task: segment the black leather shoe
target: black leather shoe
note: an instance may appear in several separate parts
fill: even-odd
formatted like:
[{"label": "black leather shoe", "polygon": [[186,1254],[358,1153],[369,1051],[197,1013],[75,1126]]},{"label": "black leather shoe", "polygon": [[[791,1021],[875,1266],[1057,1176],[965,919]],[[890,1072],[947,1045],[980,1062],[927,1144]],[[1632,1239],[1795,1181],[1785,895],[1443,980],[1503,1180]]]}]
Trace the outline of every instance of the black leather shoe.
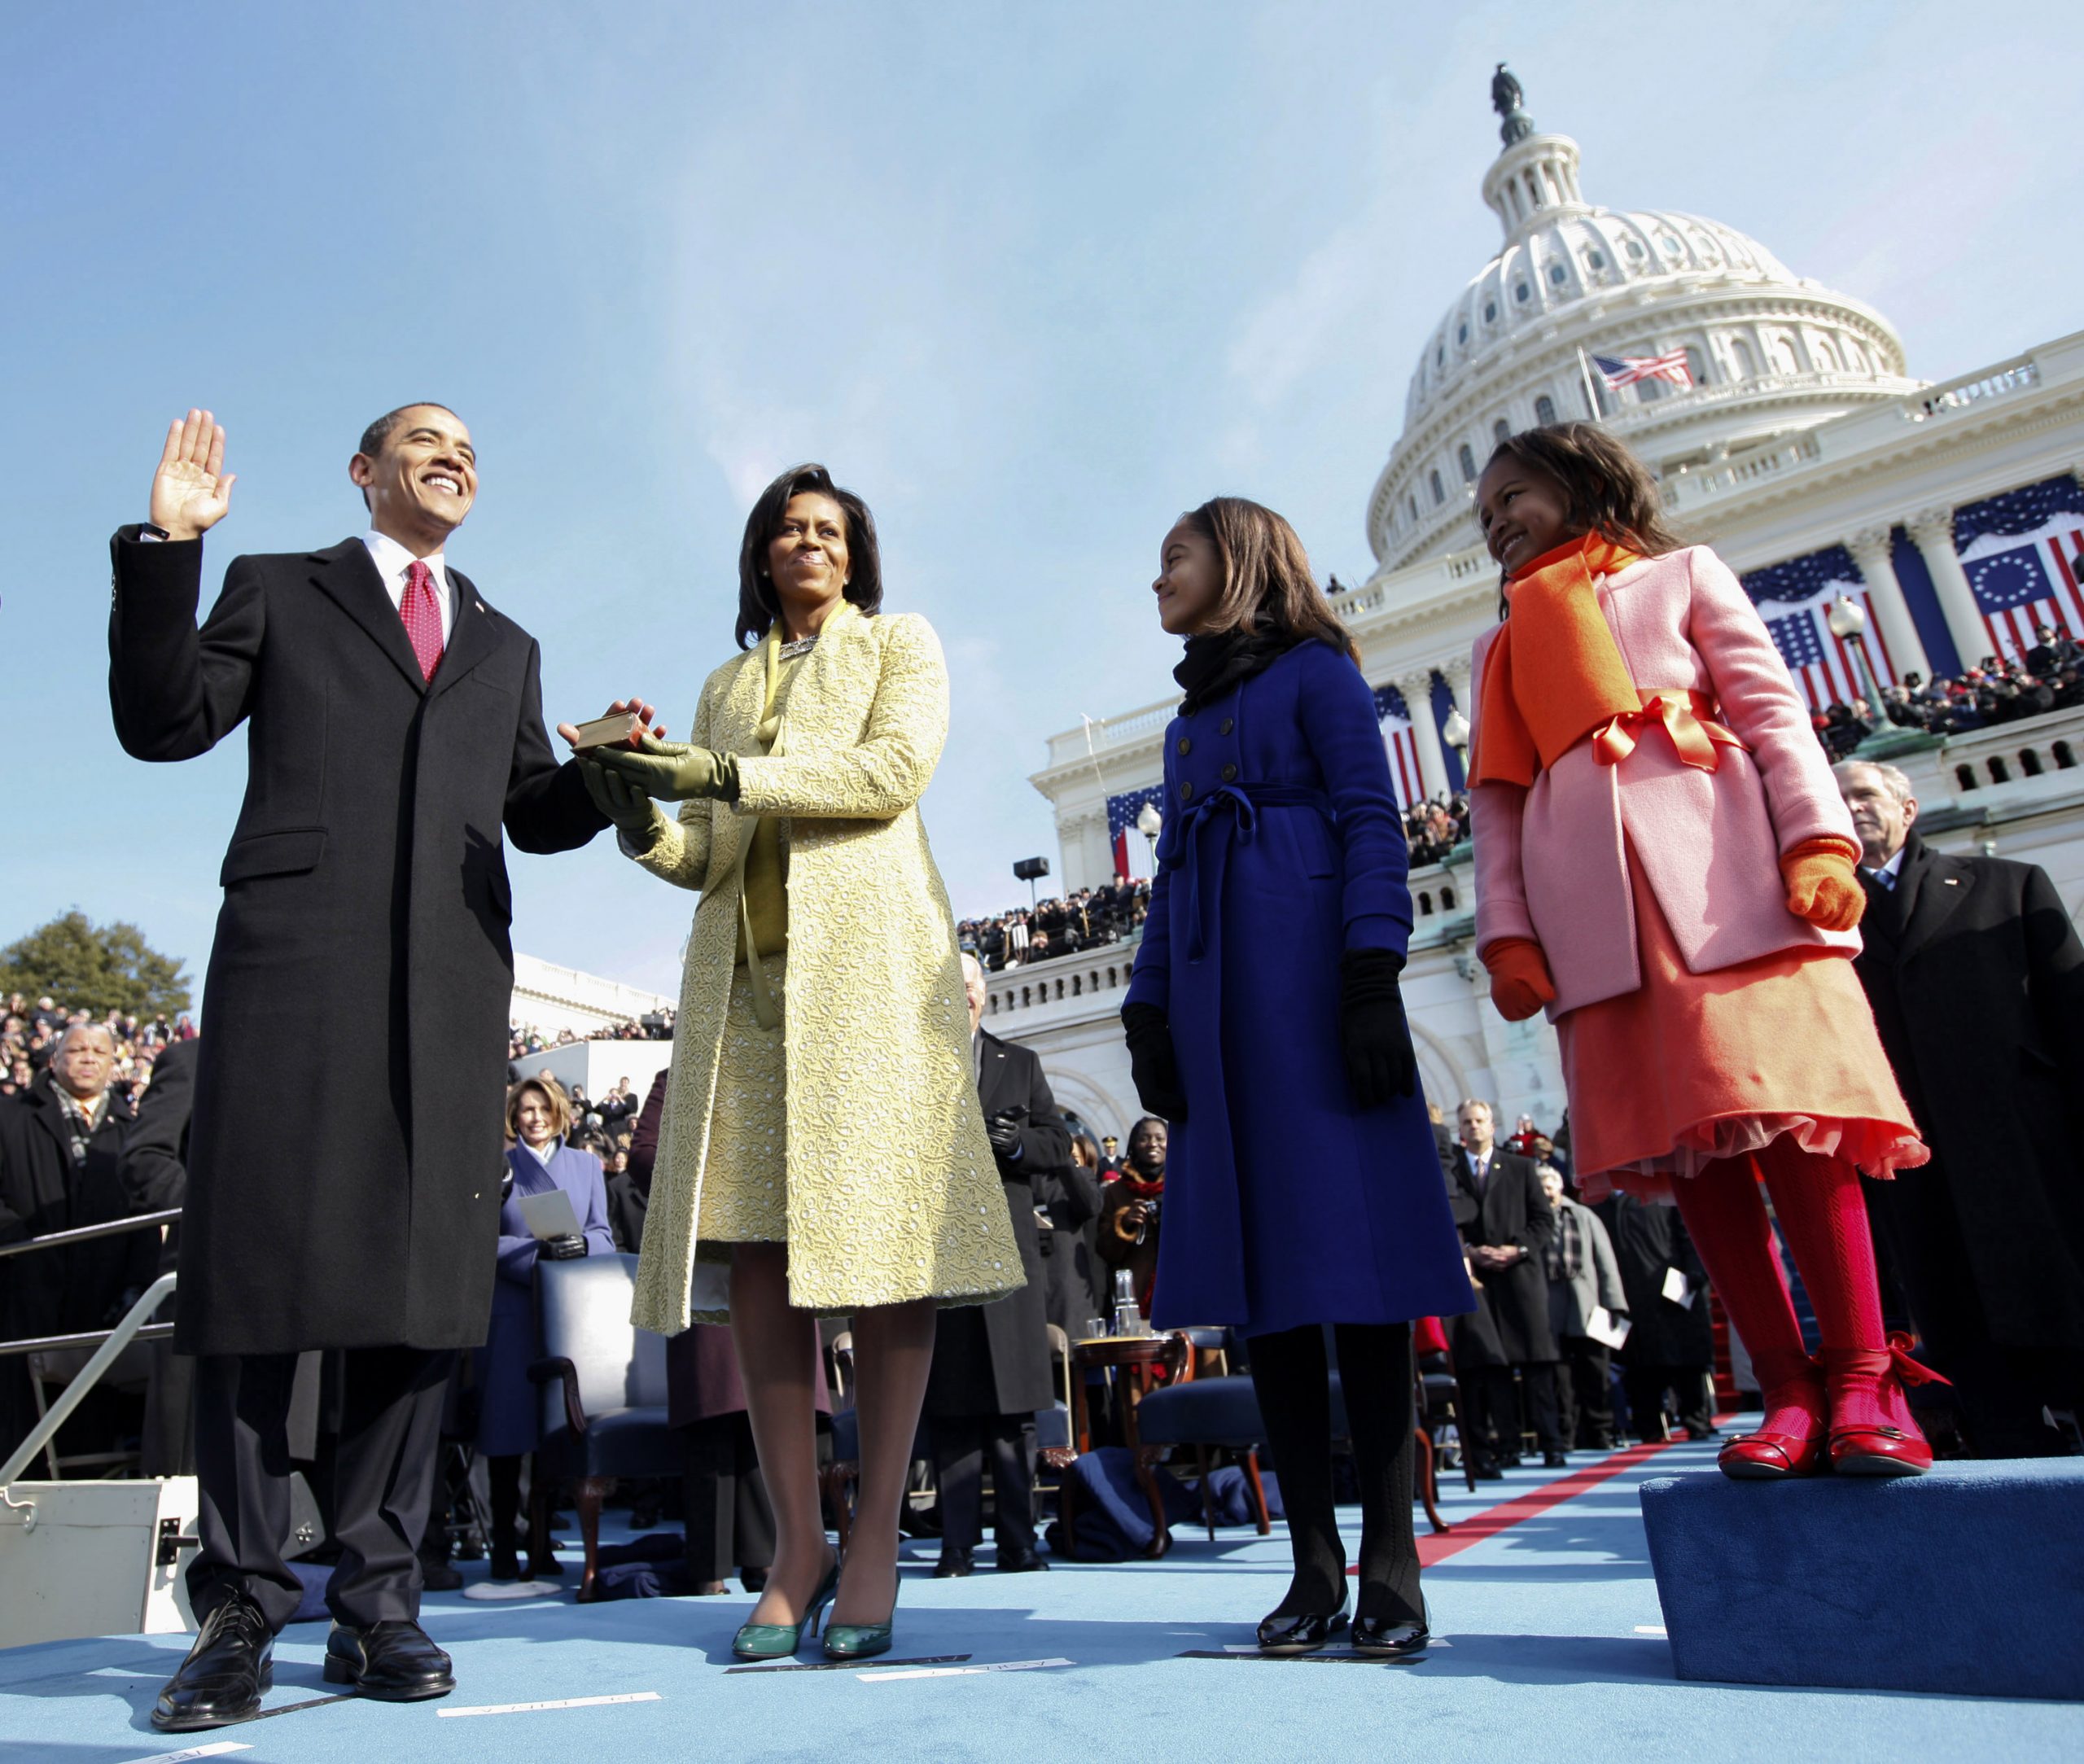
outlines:
[{"label": "black leather shoe", "polygon": [[518,1552],[511,1540],[494,1543],[491,1547],[488,1578],[494,1582],[508,1582],[517,1581],[520,1577]]},{"label": "black leather shoe", "polygon": [[1473,1466],[1471,1473],[1476,1481],[1502,1480],[1503,1472],[1495,1461],[1478,1460]]},{"label": "black leather shoe", "polygon": [[1430,1639],[1427,1625],[1403,1619],[1356,1618],[1352,1626],[1351,1642],[1355,1653],[1388,1658],[1415,1657],[1423,1653]]},{"label": "black leather shoe", "polygon": [[1557,1469],[1566,1468],[1568,1464],[1567,1454],[1560,1451],[1548,1451],[1543,1454],[1543,1467],[1547,1469]]},{"label": "black leather shoe", "polygon": [[179,1670],[160,1692],[150,1720],[160,1731],[177,1732],[207,1729],[251,1719],[259,1713],[262,1693],[272,1687],[272,1631],[257,1605],[234,1593],[203,1621],[196,1639]]},{"label": "black leather shoe", "polygon": [[443,1592],[458,1590],[463,1583],[463,1576],[448,1560],[422,1558],[421,1565],[423,1590]]},{"label": "black leather shoe", "polygon": [[328,1636],[322,1675],[327,1683],[355,1685],[364,1696],[378,1701],[410,1701],[442,1696],[455,1688],[450,1657],[434,1644],[415,1622],[387,1619],[365,1627],[353,1627],[335,1622]]},{"label": "black leather shoe", "polygon": [[997,1555],[996,1569],[999,1573],[1017,1574],[1049,1571],[1050,1565],[1040,1552],[1031,1547],[1012,1552],[1001,1547]]},{"label": "black leather shoe", "polygon": [[1262,1653],[1281,1656],[1304,1654],[1320,1650],[1348,1626],[1347,1612],[1343,1600],[1338,1611],[1329,1614],[1270,1615],[1258,1625],[1257,1645]]},{"label": "black leather shoe", "polygon": [[974,1572],[972,1552],[968,1550],[944,1546],[942,1553],[933,1571],[932,1578],[967,1578]]}]

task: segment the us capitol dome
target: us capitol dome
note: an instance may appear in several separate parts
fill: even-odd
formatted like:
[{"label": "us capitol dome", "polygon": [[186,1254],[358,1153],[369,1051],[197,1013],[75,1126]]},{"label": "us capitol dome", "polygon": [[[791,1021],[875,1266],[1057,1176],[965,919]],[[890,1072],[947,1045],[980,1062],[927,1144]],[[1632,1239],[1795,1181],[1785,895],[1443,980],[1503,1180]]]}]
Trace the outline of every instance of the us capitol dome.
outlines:
[{"label": "us capitol dome", "polygon": [[[1504,146],[1482,181],[1482,195],[1504,230],[1502,247],[1468,282],[1434,328],[1409,382],[1403,429],[1368,502],[1368,537],[1384,571],[1477,542],[1471,513],[1475,479],[1494,444],[1508,433],[1542,423],[1596,416],[1665,477],[1718,462],[1866,405],[1915,390],[1898,333],[1874,308],[1794,274],[1759,242],[1714,221],[1670,210],[1610,210],[1583,199],[1578,142],[1565,134],[1539,133],[1521,108],[1518,82],[1500,66],[1492,87]],[[1661,356],[1683,349],[1692,388],[1652,379],[1611,392],[1588,358]]]}]

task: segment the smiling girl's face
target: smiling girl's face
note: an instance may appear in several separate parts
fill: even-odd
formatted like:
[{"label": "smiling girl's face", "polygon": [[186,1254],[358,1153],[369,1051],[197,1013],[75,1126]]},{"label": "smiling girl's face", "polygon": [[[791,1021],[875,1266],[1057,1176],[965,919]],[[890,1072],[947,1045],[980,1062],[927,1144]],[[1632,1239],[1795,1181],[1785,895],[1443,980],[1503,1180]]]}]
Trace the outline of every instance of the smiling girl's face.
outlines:
[{"label": "smiling girl's face", "polygon": [[1561,484],[1556,478],[1508,455],[1494,458],[1479,479],[1477,488],[1477,518],[1491,555],[1508,574],[1575,536],[1569,518],[1569,500]]},{"label": "smiling girl's face", "polygon": [[1190,516],[1183,516],[1167,533],[1161,546],[1161,569],[1152,585],[1157,598],[1162,628],[1169,634],[1184,637],[1196,634],[1216,604],[1224,586],[1223,563],[1216,545]]}]

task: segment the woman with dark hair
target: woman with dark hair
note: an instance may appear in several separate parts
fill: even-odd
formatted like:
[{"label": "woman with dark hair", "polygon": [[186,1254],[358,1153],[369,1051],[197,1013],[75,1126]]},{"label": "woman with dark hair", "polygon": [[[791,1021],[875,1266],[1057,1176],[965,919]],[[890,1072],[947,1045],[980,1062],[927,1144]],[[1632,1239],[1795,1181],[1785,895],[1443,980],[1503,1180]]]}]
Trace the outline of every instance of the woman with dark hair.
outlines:
[{"label": "woman with dark hair", "polygon": [[[825,1652],[835,1660],[881,1654],[891,1646],[900,1508],[933,1349],[937,1304],[983,1302],[1024,1282],[1002,1188],[980,1111],[954,921],[917,811],[947,736],[948,681],[938,638],[917,615],[883,615],[876,531],[866,506],[816,465],[777,477],[751,510],[740,557],[739,655],[711,674],[695,707],[692,741],[598,751],[583,772],[631,856],[663,879],[701,893],[686,955],[672,1065],[637,1276],[635,1321],[669,1336],[689,1327],[697,1260],[729,1263],[729,1311],[702,1307],[703,1320],[730,1320],[777,1535],[773,1572],[734,1651],[755,1660],[788,1655],[833,1603]],[[851,1315],[856,1344],[861,1489],[843,1576],[827,1543],[821,1515],[812,1415],[817,1313]]]},{"label": "woman with dark hair", "polygon": [[[1577,1180],[1588,1204],[1616,1192],[1674,1202],[1761,1377],[1765,1425],[1722,1449],[1721,1469],[1736,1479],[1918,1473],[1932,1461],[1900,1385],[1930,1377],[1885,1334],[1861,1180],[1927,1162],[1853,966],[1864,897],[1854,867],[1862,850],[1808,717],[1759,614],[1729,568],[1707,547],[1681,547],[1661,520],[1657,484],[1626,446],[1594,426],[1571,423],[1531,431],[1500,443],[1476,487],[1479,524],[1505,578],[1509,616],[1476,641],[1471,755],[1478,946],[1500,1012],[1517,1022],[1546,1007],[1560,1036]],[[1808,1356],[1775,1247],[1762,1180],[1819,1316],[1821,1365]]]},{"label": "woman with dark hair", "polygon": [[1406,843],[1372,693],[1292,527],[1271,510],[1225,497],[1183,516],[1164,539],[1155,589],[1162,628],[1188,640],[1176,676],[1186,695],[1164,738],[1166,819],[1146,930],[1123,1013],[1136,1086],[1145,1108],[1170,1122],[1169,1172],[1151,1307],[1156,1325],[1228,1324],[1247,1337],[1252,1376],[1289,1517],[1294,1574],[1289,1592],[1257,1631],[1263,1651],[1296,1654],[1319,1649],[1346,1626],[1346,1562],[1333,1504],[1327,1324],[1333,1333],[1364,1504],[1355,1648],[1390,1658],[1422,1652],[1429,1635],[1412,1522],[1412,1318],[1465,1311],[1471,1298],[1398,987],[1412,926]]}]

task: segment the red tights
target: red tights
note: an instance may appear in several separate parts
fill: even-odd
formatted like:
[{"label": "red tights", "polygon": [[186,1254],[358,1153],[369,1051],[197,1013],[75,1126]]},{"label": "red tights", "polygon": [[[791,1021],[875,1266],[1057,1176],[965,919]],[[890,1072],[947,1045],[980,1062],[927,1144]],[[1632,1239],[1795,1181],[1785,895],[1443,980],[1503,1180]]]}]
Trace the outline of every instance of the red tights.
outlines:
[{"label": "red tights", "polygon": [[[1877,1351],[1885,1346],[1876,1266],[1859,1176],[1851,1166],[1835,1158],[1806,1152],[1784,1135],[1757,1153],[1710,1162],[1695,1177],[1675,1177],[1672,1185],[1685,1223],[1728,1315],[1749,1350],[1767,1399],[1767,1429],[1776,1428],[1772,1412],[1781,1402],[1807,1408],[1798,1389],[1775,1399],[1775,1389],[1812,1377],[1758,1180],[1762,1175],[1817,1316],[1824,1348]],[[1863,1381],[1859,1392],[1841,1393],[1833,1421],[1840,1425],[1903,1425],[1892,1381]],[[1799,1434],[1807,1429],[1797,1423],[1780,1429]]]}]

